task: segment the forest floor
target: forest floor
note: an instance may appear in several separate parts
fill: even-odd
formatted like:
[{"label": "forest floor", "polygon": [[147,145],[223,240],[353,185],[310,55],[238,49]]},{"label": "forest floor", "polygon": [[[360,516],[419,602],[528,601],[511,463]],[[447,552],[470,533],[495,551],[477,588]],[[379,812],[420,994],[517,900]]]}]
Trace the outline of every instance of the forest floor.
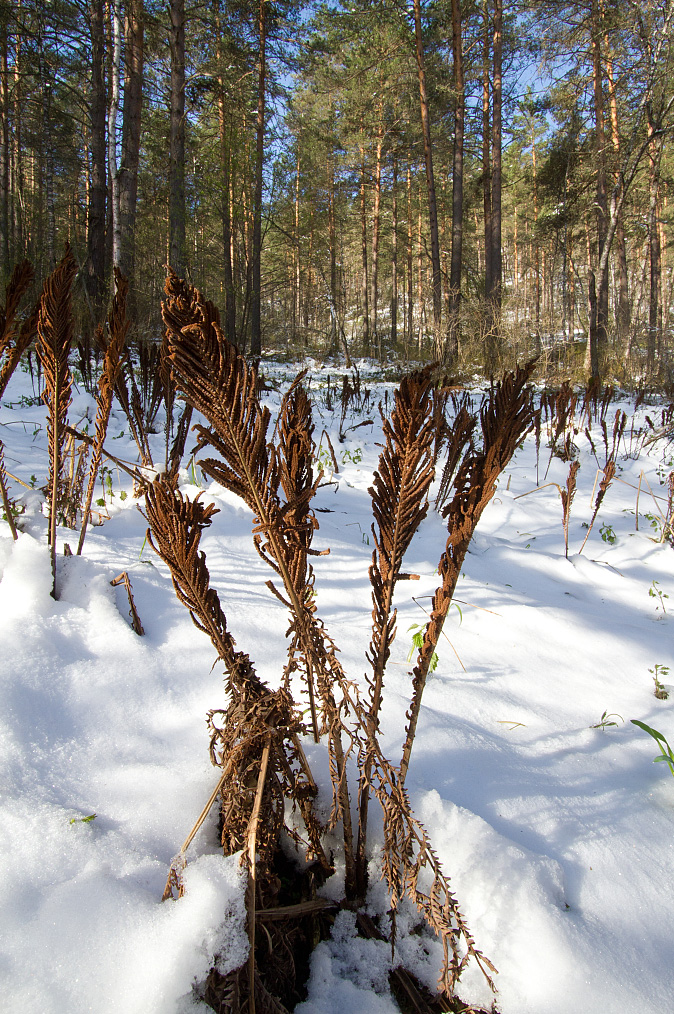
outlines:
[{"label": "forest floor", "polygon": [[[424,701],[407,782],[415,813],[424,823],[479,947],[498,967],[496,1003],[501,1014],[658,1014],[671,1009],[674,929],[674,781],[666,764],[652,764],[657,744],[629,720],[640,719],[674,741],[674,551],[659,539],[674,448],[665,437],[647,444],[665,405],[624,399],[611,403],[607,417],[609,446],[616,409],[630,417],[617,454],[618,469],[584,549],[598,464],[583,429],[574,438],[581,464],[565,550],[560,494],[552,483],[565,487],[570,464],[550,455],[544,425],[538,460],[533,434],[511,462],[471,544]],[[36,489],[9,484],[25,503],[18,542],[0,520],[0,851],[4,859],[0,905],[2,1006],[17,1014],[177,1014],[208,1009],[196,995],[217,953],[223,972],[244,962],[247,950],[242,876],[237,857],[221,858],[215,808],[188,852],[185,897],[161,904],[168,866],[218,780],[209,758],[205,713],[224,704],[222,673],[210,643],[175,597],[168,571],[145,541],[146,526],[127,477],[113,468],[107,490],[99,489],[105,523],[89,528],[82,557],[58,558],[59,599],[54,602],[41,493],[48,472],[45,409],[34,402],[30,376],[17,370],[0,409],[6,470]],[[351,680],[363,681],[370,633],[371,484],[382,434],[377,405],[394,383],[372,382],[370,401],[349,409],[343,428],[372,419],[339,439],[340,399],[326,407],[326,372],[312,367],[316,437],[329,433],[340,469],[315,498],[320,526],[312,544],[331,553],[315,560],[317,606]],[[249,512],[235,497],[203,479],[197,467],[181,472],[181,487],[189,496],[201,489],[220,510],[201,543],[233,635],[269,684],[277,687],[285,662],[286,612],[264,587],[269,575],[252,547]],[[297,1014],[392,1014],[397,1008],[389,990],[390,946],[357,936],[353,913],[341,912],[330,937],[314,950],[307,997]],[[410,694],[411,626],[424,624],[446,535],[441,517],[431,509],[407,555],[405,569],[421,576],[397,593],[398,635],[387,671],[381,742],[387,757],[398,763]],[[417,928],[416,912],[403,907],[395,958],[433,988],[441,960],[439,943]],[[383,916],[389,904],[377,868],[380,841],[374,802],[369,912]],[[107,445],[119,458],[136,459],[122,411],[110,423]],[[462,1000],[489,1006],[491,998],[478,970],[469,968],[459,984]],[[294,374],[293,367],[265,365],[272,412]],[[325,748],[307,741],[306,750],[330,807]],[[125,590],[109,582],[126,570],[145,635],[133,633]],[[80,390],[70,411],[71,422],[94,414],[94,400]],[[605,460],[604,437],[596,423],[591,432],[600,466]],[[76,546],[77,534],[59,528],[58,543]],[[339,896],[339,871],[322,891]],[[153,437],[161,461],[163,436]],[[665,689],[656,699],[654,674]]]}]

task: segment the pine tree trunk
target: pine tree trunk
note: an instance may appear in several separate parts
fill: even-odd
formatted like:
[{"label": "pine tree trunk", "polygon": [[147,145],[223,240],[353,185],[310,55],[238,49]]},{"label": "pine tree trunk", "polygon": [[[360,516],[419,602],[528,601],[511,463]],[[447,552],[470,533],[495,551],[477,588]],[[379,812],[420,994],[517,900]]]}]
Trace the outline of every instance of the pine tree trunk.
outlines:
[{"label": "pine tree trunk", "polygon": [[[616,251],[618,263],[619,279],[618,303],[616,319],[619,334],[623,335],[628,332],[631,320],[627,255],[623,216],[621,211],[616,228]],[[612,59],[609,53],[609,41],[606,35],[605,40],[606,56],[605,60],[608,88],[612,141],[614,152],[618,161],[620,154],[620,140],[616,90],[613,75],[613,66]]]},{"label": "pine tree trunk", "polygon": [[461,295],[462,251],[463,235],[463,163],[465,120],[465,94],[460,0],[452,0],[452,18],[455,104],[453,156],[452,204],[451,258],[449,286],[450,290],[450,310],[448,354],[453,361],[458,355],[459,345],[459,319]]},{"label": "pine tree trunk", "polygon": [[433,167],[432,149],[423,46],[421,19],[420,0],[413,0],[414,8],[416,56],[419,84],[422,126],[424,143],[424,151],[428,196],[432,270],[433,310],[434,324],[436,331],[440,331],[442,314],[442,283],[440,261],[437,208]]},{"label": "pine tree trunk", "polygon": [[491,163],[490,128],[490,93],[489,78],[490,56],[489,11],[489,0],[484,0],[483,7],[483,43],[482,84],[482,172],[483,194],[485,302],[488,302],[492,289],[492,266],[491,259],[493,246],[492,241]]},{"label": "pine tree trunk", "polygon": [[170,86],[170,136],[169,159],[169,239],[170,265],[180,277],[185,277],[187,272],[186,243],[185,168],[185,15],[184,0],[170,0],[169,10],[170,18],[170,43],[171,63]]},{"label": "pine tree trunk", "polygon": [[[608,203],[606,177],[603,83],[601,51],[601,32],[600,15],[597,5],[597,0],[593,0],[592,9],[593,94],[594,98],[595,133],[597,174],[596,185],[597,231],[597,258],[600,262],[606,244],[608,229]],[[597,301],[596,338],[600,345],[606,342],[608,321],[608,264],[600,273]]]},{"label": "pine tree trunk", "polygon": [[121,0],[111,0],[110,9],[112,39],[110,97],[108,111],[108,171],[110,186],[111,229],[112,241],[112,267],[121,269],[120,182],[117,160],[117,130],[120,96],[121,40]]},{"label": "pine tree trunk", "polygon": [[365,174],[365,161],[364,148],[361,143],[360,149],[361,167],[360,198],[361,214],[361,237],[362,259],[361,288],[363,316],[363,341],[366,352],[370,354],[370,325],[369,302],[368,267],[367,217]]},{"label": "pine tree trunk", "polygon": [[378,321],[378,277],[380,222],[381,196],[381,186],[382,164],[381,160],[383,141],[383,111],[380,111],[380,119],[377,133],[374,194],[372,249],[372,268],[371,275],[372,297],[372,332],[373,344],[379,348]]},{"label": "pine tree trunk", "polygon": [[494,0],[493,59],[492,118],[492,161],[491,184],[491,279],[490,300],[494,325],[499,326],[502,299],[502,247],[501,243],[502,223],[501,197],[502,185],[502,21],[503,5],[502,0]]},{"label": "pine tree trunk", "polygon": [[3,23],[0,38],[0,112],[2,124],[1,134],[0,167],[0,272],[4,280],[8,281],[10,270],[10,168],[11,160],[9,118],[10,106],[8,82],[8,50],[7,27]]},{"label": "pine tree trunk", "polygon": [[391,298],[391,342],[394,353],[397,341],[398,303],[398,218],[397,193],[397,161],[394,155],[392,170],[392,213],[391,236],[392,245],[391,266],[391,283],[392,287]]},{"label": "pine tree trunk", "polygon": [[119,178],[120,270],[130,283],[127,301],[128,314],[132,320],[135,316],[135,292],[134,285],[135,263],[135,240],[139,165],[142,118],[142,103],[144,60],[144,35],[143,0],[127,0],[125,33],[126,37],[124,91],[122,119],[122,145]]},{"label": "pine tree trunk", "polygon": [[262,203],[265,117],[266,83],[266,15],[265,0],[259,0],[258,31],[258,85],[256,129],[255,180],[254,186],[253,209],[251,319],[251,354],[257,359],[261,353],[261,259],[262,237]]}]

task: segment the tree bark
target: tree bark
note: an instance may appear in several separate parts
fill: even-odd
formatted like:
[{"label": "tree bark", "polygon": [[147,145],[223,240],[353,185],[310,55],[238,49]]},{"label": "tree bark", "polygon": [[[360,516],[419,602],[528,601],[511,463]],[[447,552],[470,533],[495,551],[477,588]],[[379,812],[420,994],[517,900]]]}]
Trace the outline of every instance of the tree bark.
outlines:
[{"label": "tree bark", "polygon": [[2,123],[0,161],[0,273],[5,281],[9,279],[10,265],[10,166],[11,162],[9,116],[10,107],[8,81],[8,50],[7,27],[5,22],[2,26],[0,38],[0,106]]},{"label": "tree bark", "polygon": [[392,287],[391,298],[391,341],[394,353],[397,342],[398,302],[398,217],[397,194],[397,161],[394,155],[392,170],[392,212],[391,235],[392,243],[391,266],[391,283]]},{"label": "tree bark", "polygon": [[[624,335],[629,330],[631,318],[629,294],[629,281],[626,244],[623,217],[621,212],[616,228],[616,251],[618,263],[619,279],[618,304],[616,317],[619,334]],[[605,60],[608,88],[612,143],[615,155],[618,162],[620,157],[620,139],[616,91],[613,73],[613,64],[609,49],[609,41],[606,35],[605,40]]]},{"label": "tree bark", "polygon": [[502,21],[503,7],[502,0],[494,0],[493,59],[492,114],[492,162],[491,185],[491,283],[490,298],[493,326],[499,325],[502,300],[502,248],[501,241],[502,219],[501,203],[502,181]]},{"label": "tree bark", "polygon": [[117,130],[120,95],[121,35],[121,0],[111,0],[110,7],[112,47],[110,69],[111,69],[110,96],[108,111],[108,172],[110,183],[110,196],[112,247],[112,267],[121,269],[121,240],[119,172],[117,162]]},{"label": "tree bark", "polygon": [[119,212],[120,234],[119,266],[122,273],[129,281],[129,294],[128,299],[129,315],[133,320],[135,307],[134,277],[135,271],[135,237],[142,115],[142,101],[144,62],[144,23],[143,0],[127,0],[125,33],[126,37],[124,90],[122,117],[122,138],[121,161],[119,171]]},{"label": "tree bark", "polygon": [[104,304],[105,288],[105,250],[107,185],[106,172],[106,94],[104,74],[104,9],[103,0],[90,0],[88,11],[91,44],[90,153],[90,180],[87,222],[87,288],[94,318],[99,319]]},{"label": "tree bark", "polygon": [[[591,36],[593,59],[593,85],[595,128],[595,150],[597,166],[596,193],[597,225],[597,248],[599,261],[606,243],[608,227],[608,203],[606,177],[603,84],[601,45],[601,20],[597,0],[593,0],[592,9],[592,27]],[[597,311],[596,332],[597,340],[601,345],[607,341],[608,309],[608,262],[599,274],[599,286],[597,294]]]},{"label": "tree bark", "polygon": [[185,277],[187,272],[186,243],[185,166],[185,0],[170,0],[169,12],[170,18],[169,34],[171,61],[170,86],[170,137],[169,160],[169,252],[171,267],[181,277]]},{"label": "tree bark", "polygon": [[370,325],[369,302],[368,267],[367,217],[365,174],[365,159],[364,148],[361,142],[360,150],[361,164],[360,198],[361,212],[361,237],[362,259],[361,289],[363,309],[363,341],[366,351],[370,353]]},{"label": "tree bark", "polygon": [[489,78],[490,56],[489,9],[489,0],[484,0],[483,7],[483,40],[482,83],[482,172],[483,194],[484,248],[485,302],[489,300],[492,290],[492,221],[491,176],[490,117],[490,83]]},{"label": "tree bark", "polygon": [[440,330],[442,314],[442,284],[439,247],[438,222],[433,165],[431,136],[426,81],[422,34],[420,0],[414,0],[414,9],[416,56],[419,84],[422,127],[424,143],[424,152],[428,195],[431,250],[433,302],[433,314],[436,331]]},{"label": "tree bark", "polygon": [[383,135],[383,110],[380,109],[380,116],[377,133],[374,190],[372,249],[372,268],[371,275],[372,297],[372,332],[373,342],[376,346],[379,340],[378,329],[378,276],[379,252],[381,193],[382,159]]},{"label": "tree bark", "polygon": [[459,318],[461,295],[462,252],[463,232],[463,159],[465,120],[465,93],[460,0],[452,0],[452,22],[455,102],[453,154],[451,253],[449,286],[450,290],[450,314],[448,344],[448,354],[451,359],[457,358],[459,347]]},{"label": "tree bark", "polygon": [[259,0],[258,23],[258,84],[256,130],[255,176],[253,202],[252,272],[251,311],[251,354],[257,359],[261,353],[261,259],[262,237],[262,205],[266,86],[266,15],[265,0]]}]

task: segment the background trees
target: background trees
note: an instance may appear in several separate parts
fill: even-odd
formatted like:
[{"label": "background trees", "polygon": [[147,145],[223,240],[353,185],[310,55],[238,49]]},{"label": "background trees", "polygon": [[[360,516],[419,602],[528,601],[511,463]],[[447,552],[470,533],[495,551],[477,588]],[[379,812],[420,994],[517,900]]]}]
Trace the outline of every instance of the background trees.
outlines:
[{"label": "background trees", "polygon": [[130,277],[139,337],[158,337],[156,304],[167,262],[221,302],[226,331],[255,356],[272,347],[412,356],[436,354],[493,367],[503,358],[542,348],[597,375],[603,361],[620,373],[667,374],[671,330],[672,76],[672,4],[630,0],[502,4],[502,0],[436,0],[432,3],[349,0],[321,8],[286,0],[88,0],[0,3],[0,273],[5,281],[12,264],[27,255],[44,277],[67,238],[77,259],[82,334],[101,317],[115,264]]}]

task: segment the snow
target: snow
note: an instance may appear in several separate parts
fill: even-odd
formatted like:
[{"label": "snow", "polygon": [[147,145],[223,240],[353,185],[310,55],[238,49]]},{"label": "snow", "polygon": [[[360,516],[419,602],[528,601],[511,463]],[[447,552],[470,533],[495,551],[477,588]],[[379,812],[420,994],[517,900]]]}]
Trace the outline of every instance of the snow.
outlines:
[{"label": "snow", "polygon": [[[674,914],[669,887],[674,871],[674,782],[665,764],[652,765],[656,744],[628,720],[638,718],[674,741],[673,699],[656,700],[651,669],[673,665],[674,553],[645,515],[659,516],[647,482],[665,510],[672,449],[663,438],[643,448],[630,441],[630,420],[618,458],[619,469],[581,556],[598,464],[582,431],[575,438],[581,463],[565,558],[560,497],[553,485],[531,493],[543,481],[565,486],[569,464],[548,456],[544,430],[538,469],[533,435],[515,455],[477,529],[446,626],[437,671],[428,683],[407,782],[415,813],[426,827],[479,947],[499,968],[497,1005],[502,1014],[659,1014],[671,1008]],[[208,758],[205,712],[224,705],[221,664],[174,595],[168,571],[144,540],[146,528],[127,476],[112,467],[113,496],[99,488],[104,524],[89,527],[82,558],[60,556],[64,541],[76,549],[77,533],[59,528],[58,601],[53,599],[41,493],[47,470],[45,418],[26,373],[16,372],[0,409],[6,468],[33,489],[10,480],[10,492],[25,501],[17,543],[0,519],[0,853],[3,857],[3,889],[0,901],[0,974],[4,1009],[29,1014],[175,1014],[208,1009],[195,997],[217,955],[223,973],[246,960],[244,886],[238,857],[221,857],[214,810],[187,853],[186,896],[161,904],[168,867],[218,780]],[[373,405],[393,383],[375,383],[368,412],[350,411],[346,424],[375,419],[338,440],[340,406],[325,408],[325,371],[311,363],[317,436],[328,430],[340,470],[318,494],[316,548],[330,547],[330,555],[315,560],[318,607],[350,678],[364,680],[371,608],[367,571],[373,547],[368,487],[378,459],[381,424]],[[251,654],[261,678],[277,686],[285,659],[286,612],[263,586],[269,575],[251,546],[249,514],[237,498],[202,478],[198,469],[182,472],[181,487],[190,496],[202,488],[220,510],[201,545],[237,644]],[[297,1014],[389,1014],[397,1009],[389,991],[390,946],[357,936],[354,914],[344,911],[313,955],[308,995]],[[410,624],[423,623],[445,534],[441,518],[431,510],[407,556],[405,568],[421,578],[397,590],[398,634],[386,678],[381,745],[394,764],[399,760],[409,696]],[[402,906],[395,959],[433,988],[441,960],[438,941],[417,929],[416,911]],[[370,913],[387,921],[388,897],[378,875],[377,804],[373,802]],[[123,460],[136,458],[124,415],[115,410],[107,447]],[[468,968],[459,985],[461,999],[490,1006],[490,995],[477,968]],[[109,583],[127,570],[145,636],[131,630],[125,589]],[[324,746],[306,742],[306,750],[329,806]],[[270,365],[272,411],[294,370]],[[93,399],[79,390],[70,418],[94,417]],[[639,407],[634,427],[659,419],[659,405]],[[616,408],[635,414],[626,396],[608,408],[609,437]],[[593,438],[603,465],[603,438],[595,424]],[[323,892],[339,896],[339,873]],[[604,712],[617,725],[596,729]],[[638,532],[635,513],[641,471]],[[164,439],[155,435],[157,461]]]}]

